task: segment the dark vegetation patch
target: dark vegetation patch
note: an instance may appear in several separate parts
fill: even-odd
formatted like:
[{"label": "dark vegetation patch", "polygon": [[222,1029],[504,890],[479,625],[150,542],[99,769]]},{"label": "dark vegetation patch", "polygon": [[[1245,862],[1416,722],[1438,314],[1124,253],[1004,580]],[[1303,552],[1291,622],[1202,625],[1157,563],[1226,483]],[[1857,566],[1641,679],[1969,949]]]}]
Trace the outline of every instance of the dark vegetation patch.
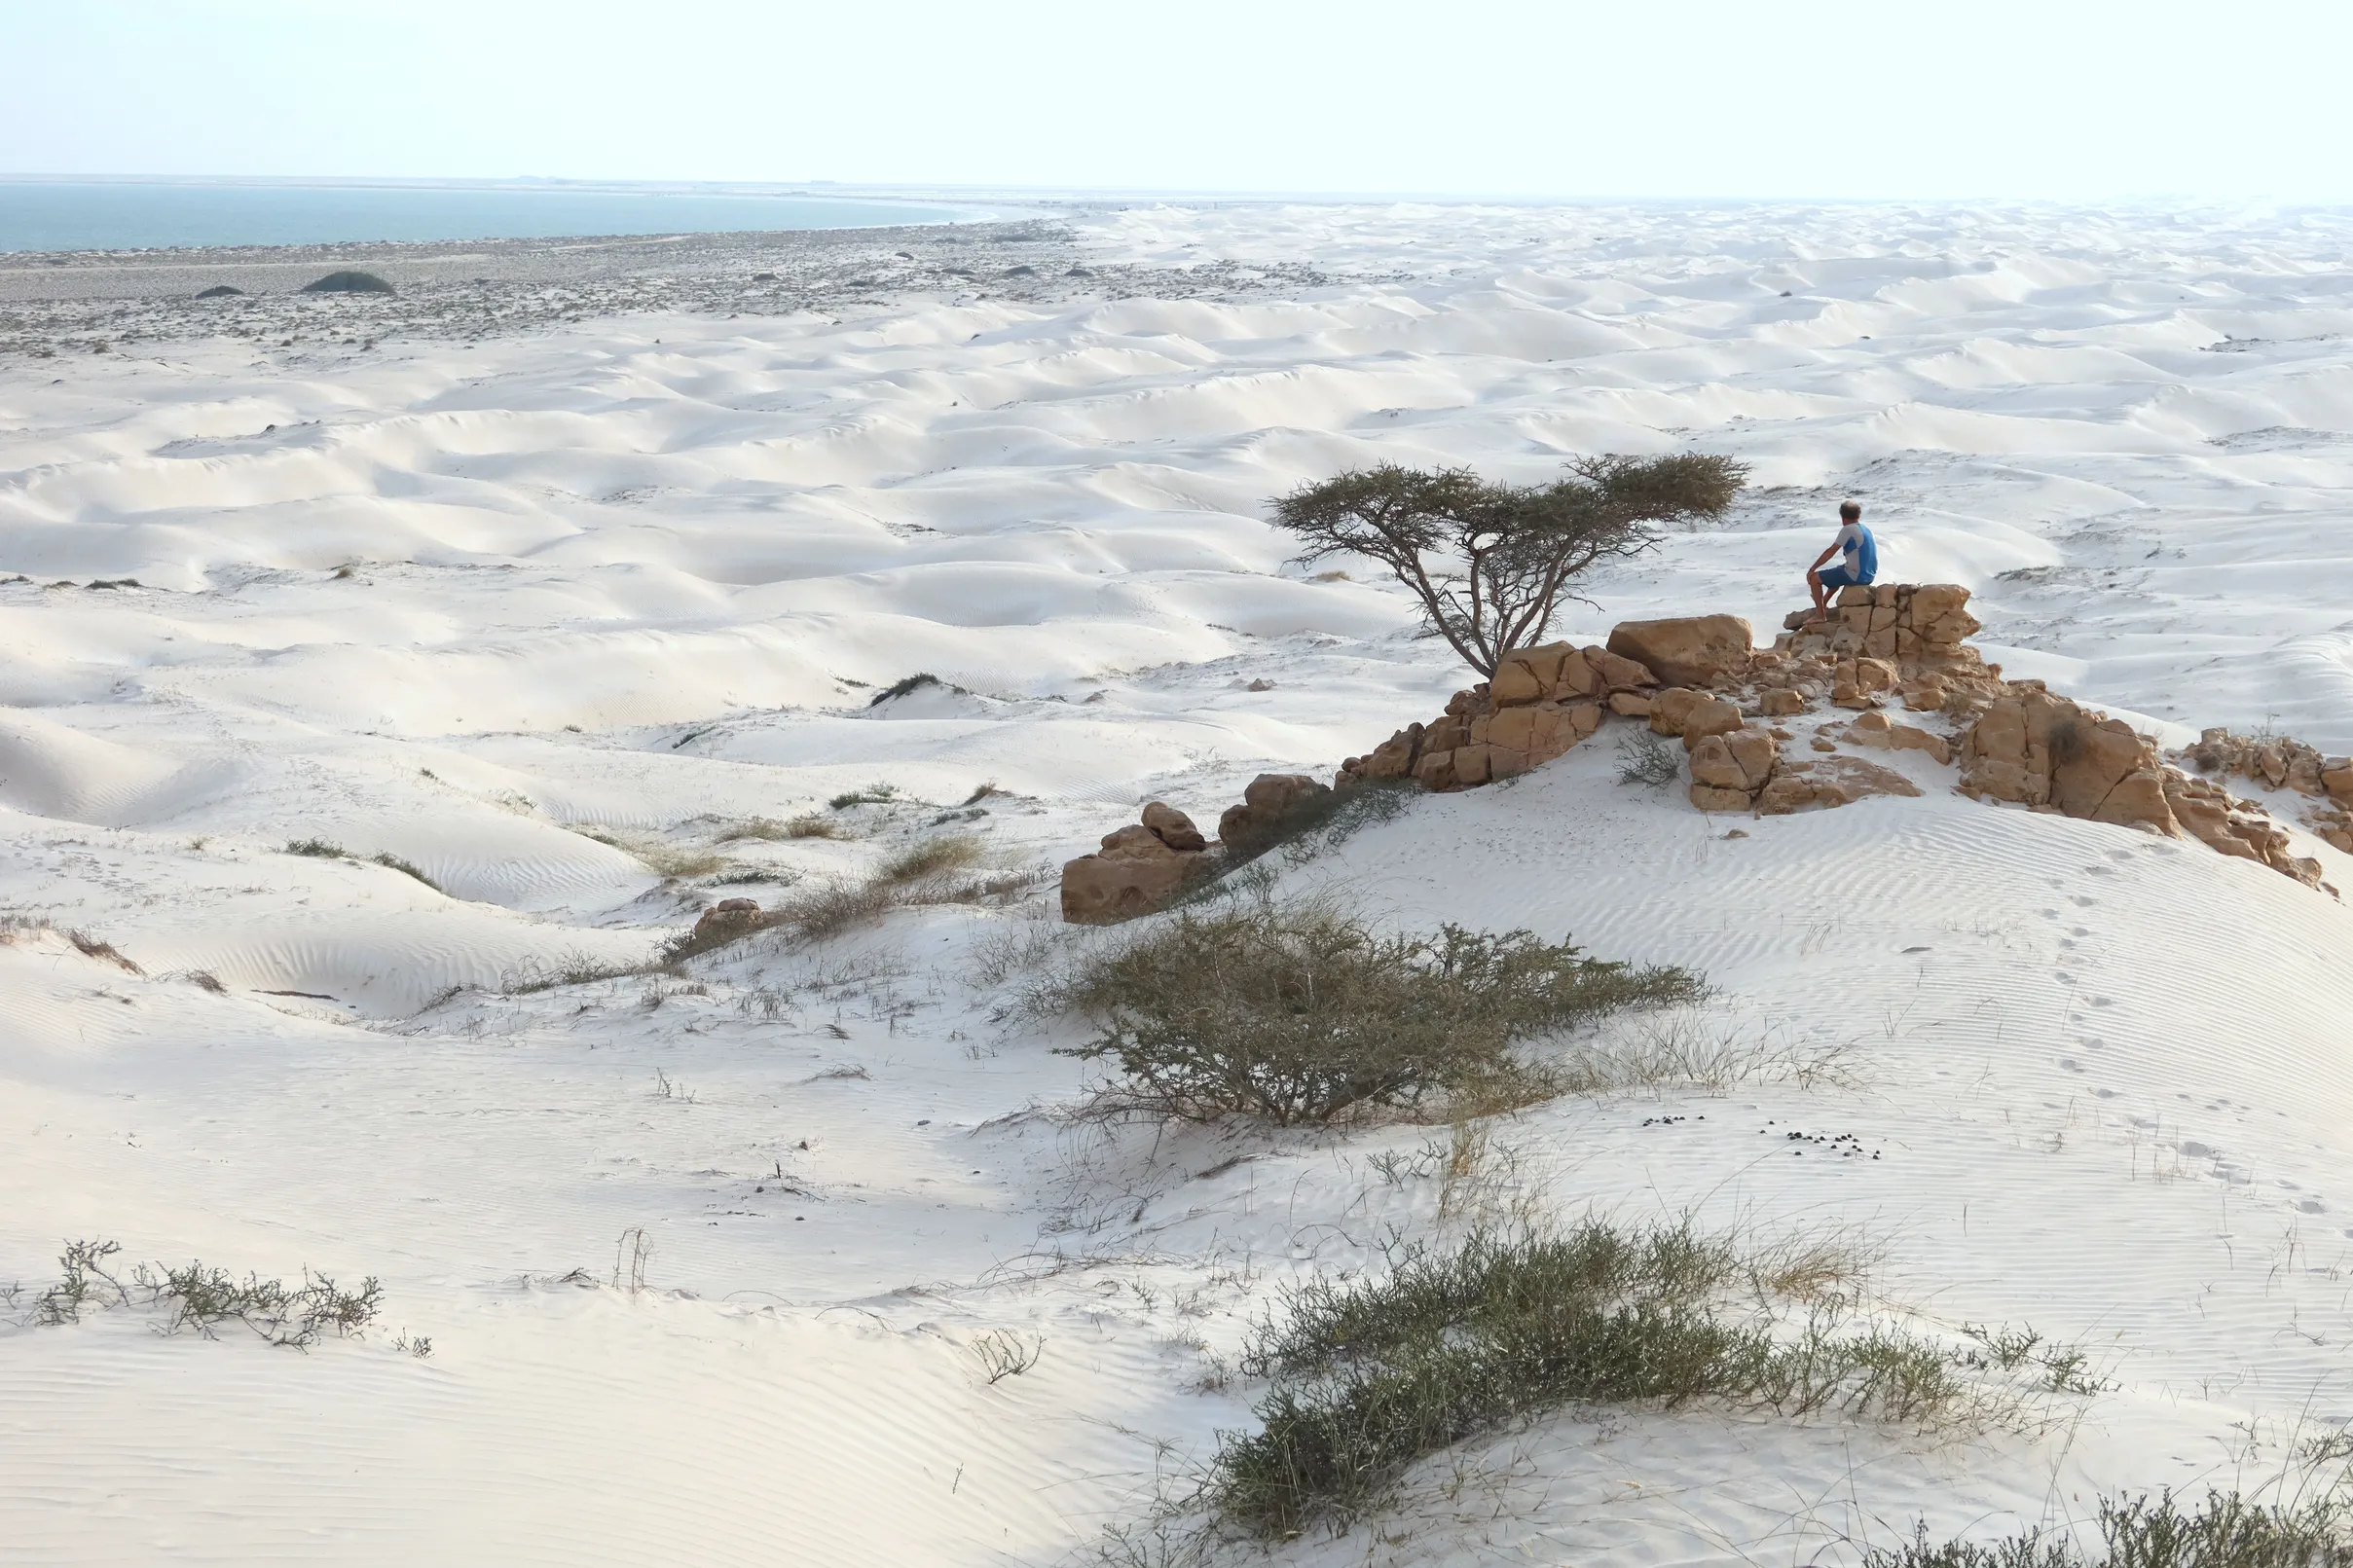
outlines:
[{"label": "dark vegetation patch", "polygon": [[1098,1103],[1103,1110],[1205,1120],[1238,1112],[1279,1125],[1325,1124],[1354,1112],[1382,1110],[1413,1115],[1525,1105],[1562,1091],[1563,1075],[1516,1048],[1618,1011],[1696,1002],[1706,989],[1691,971],[1599,961],[1525,930],[1491,934],[1448,925],[1435,935],[1379,933],[1365,921],[1327,901],[1281,904],[1264,896],[1210,909],[1187,909],[1084,966],[1063,985],[1060,1001],[1100,1025],[1092,1040],[1062,1053],[1107,1063],[1113,1075]]}]

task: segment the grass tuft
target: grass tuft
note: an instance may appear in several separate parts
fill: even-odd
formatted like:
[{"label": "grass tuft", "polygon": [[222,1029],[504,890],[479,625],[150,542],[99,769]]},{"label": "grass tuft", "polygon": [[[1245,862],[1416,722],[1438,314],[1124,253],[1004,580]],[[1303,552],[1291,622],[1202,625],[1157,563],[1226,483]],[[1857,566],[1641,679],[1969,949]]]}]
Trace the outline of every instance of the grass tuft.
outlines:
[{"label": "grass tuft", "polygon": [[919,673],[902,678],[875,694],[869,701],[869,708],[877,707],[888,701],[906,696],[926,686],[947,686],[938,677],[927,673]]},{"label": "grass tuft", "polygon": [[2145,1494],[2129,1499],[2102,1498],[2098,1522],[2104,1549],[2098,1557],[2087,1556],[2073,1536],[2037,1531],[1987,1544],[1959,1541],[1931,1544],[1924,1523],[1917,1525],[1914,1539],[1895,1549],[1870,1549],[1863,1557],[1864,1568],[2353,1568],[2353,1520],[2341,1499],[2329,1497],[2298,1506],[2262,1504],[2234,1493],[2209,1492],[2203,1502],[2188,1510],[2167,1490],[2153,1502]]},{"label": "grass tuft", "polygon": [[941,834],[918,840],[887,857],[878,869],[876,879],[884,884],[899,885],[967,870],[983,861],[988,851],[984,840],[974,834]]},{"label": "grass tuft", "polygon": [[442,893],[440,886],[412,862],[387,853],[380,853],[372,857],[373,863],[404,874],[416,880],[436,893]]},{"label": "grass tuft", "polygon": [[1264,897],[1206,913],[1186,910],[1081,967],[1063,986],[1061,1001],[1101,1025],[1092,1040],[1063,1053],[1110,1063],[1116,1076],[1103,1093],[1102,1109],[1203,1120],[1239,1112],[1280,1125],[1324,1124],[1359,1109],[1383,1108],[1416,1113],[1436,1108],[1493,1110],[1545,1098],[1564,1088],[1558,1070],[1530,1063],[1514,1047],[1617,1011],[1692,1002],[1705,993],[1702,980],[1687,970],[1594,961],[1566,942],[1546,943],[1529,931],[1477,932],[1449,924],[1435,935],[1383,935],[1337,905],[1317,900],[1283,905]]},{"label": "grass tuft", "polygon": [[314,837],[287,842],[282,853],[296,856],[325,858],[348,858],[348,852],[339,844]]}]

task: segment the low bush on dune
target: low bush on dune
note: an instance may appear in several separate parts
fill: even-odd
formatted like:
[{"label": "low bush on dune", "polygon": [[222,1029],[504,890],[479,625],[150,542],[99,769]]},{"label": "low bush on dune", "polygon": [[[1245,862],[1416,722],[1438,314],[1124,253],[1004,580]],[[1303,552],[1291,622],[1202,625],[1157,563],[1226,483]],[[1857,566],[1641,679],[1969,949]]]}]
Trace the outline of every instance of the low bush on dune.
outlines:
[{"label": "low bush on dune", "polygon": [[1383,934],[1333,903],[1260,898],[1207,911],[1185,910],[1085,966],[1063,986],[1060,1001],[1101,1024],[1094,1039],[1063,1053],[1108,1063],[1114,1076],[1099,1101],[1103,1109],[1203,1120],[1239,1112],[1281,1125],[1323,1124],[1358,1111],[1450,1112],[1526,1104],[1561,1091],[1561,1073],[1517,1049],[1538,1039],[1626,1009],[1690,1002],[1705,993],[1701,978],[1687,970],[1598,961],[1524,930],[1496,934],[1447,925],[1436,935]]},{"label": "low bush on dune", "polygon": [[2186,1510],[2169,1490],[2152,1503],[2146,1493],[2127,1500],[2102,1498],[2098,1522],[2104,1550],[2088,1555],[2072,1536],[2038,1531],[1988,1544],[1960,1541],[1931,1544],[1923,1524],[1912,1541],[1893,1550],[1871,1549],[1864,1556],[1865,1568],[2353,1568],[2353,1515],[2339,1498],[2330,1497],[2298,1506],[2260,1503],[2233,1493],[2210,1492],[2202,1503]]},{"label": "low bush on dune", "polygon": [[317,837],[289,841],[284,847],[284,854],[302,857],[328,858],[349,858],[348,852],[340,845]]},{"label": "low bush on dune", "polygon": [[855,835],[831,819],[812,813],[798,816],[782,822],[767,818],[754,818],[732,824],[718,835],[717,842],[726,843],[747,841],[777,842],[814,838],[831,840],[849,839]]},{"label": "low bush on dune", "polygon": [[[1687,1227],[1623,1228],[1597,1220],[1564,1233],[1475,1233],[1451,1251],[1405,1253],[1384,1277],[1344,1282],[1320,1277],[1296,1288],[1251,1337],[1240,1369],[1271,1382],[1256,1408],[1259,1430],[1225,1437],[1204,1497],[1219,1519],[1265,1540],[1288,1539],[1320,1522],[1341,1525],[1379,1506],[1413,1463],[1447,1447],[1581,1402],[1674,1408],[1695,1403],[1797,1416],[1829,1412],[1923,1427],[1992,1422],[2025,1411],[2017,1393],[1976,1375],[1967,1355],[1902,1328],[1850,1317],[1851,1289],[1823,1294],[1824,1272],[1809,1248],[1802,1267],[1783,1266],[1796,1253],[1747,1250],[1729,1238],[1702,1236]],[[1832,1269],[1829,1282],[1848,1287],[1853,1270]]]}]

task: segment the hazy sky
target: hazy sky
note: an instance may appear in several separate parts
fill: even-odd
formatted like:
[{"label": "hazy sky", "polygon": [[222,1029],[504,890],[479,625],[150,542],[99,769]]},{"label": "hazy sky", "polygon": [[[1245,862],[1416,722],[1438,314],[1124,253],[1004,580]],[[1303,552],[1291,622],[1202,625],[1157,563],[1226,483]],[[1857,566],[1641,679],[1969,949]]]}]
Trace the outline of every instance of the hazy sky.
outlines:
[{"label": "hazy sky", "polygon": [[2353,201],[2346,63],[2353,54],[2349,0],[0,0],[0,172],[703,179],[1578,196],[2130,198],[2160,195]]}]

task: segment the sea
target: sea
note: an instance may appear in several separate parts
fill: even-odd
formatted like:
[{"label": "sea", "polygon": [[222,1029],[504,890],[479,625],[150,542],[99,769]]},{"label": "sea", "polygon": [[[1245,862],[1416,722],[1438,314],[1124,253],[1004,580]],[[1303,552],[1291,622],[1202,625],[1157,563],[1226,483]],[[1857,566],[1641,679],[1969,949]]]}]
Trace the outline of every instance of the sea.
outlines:
[{"label": "sea", "polygon": [[599,186],[272,183],[0,180],[0,252],[324,244],[384,240],[422,241],[853,228],[951,222],[994,215],[986,211],[888,200]]}]

